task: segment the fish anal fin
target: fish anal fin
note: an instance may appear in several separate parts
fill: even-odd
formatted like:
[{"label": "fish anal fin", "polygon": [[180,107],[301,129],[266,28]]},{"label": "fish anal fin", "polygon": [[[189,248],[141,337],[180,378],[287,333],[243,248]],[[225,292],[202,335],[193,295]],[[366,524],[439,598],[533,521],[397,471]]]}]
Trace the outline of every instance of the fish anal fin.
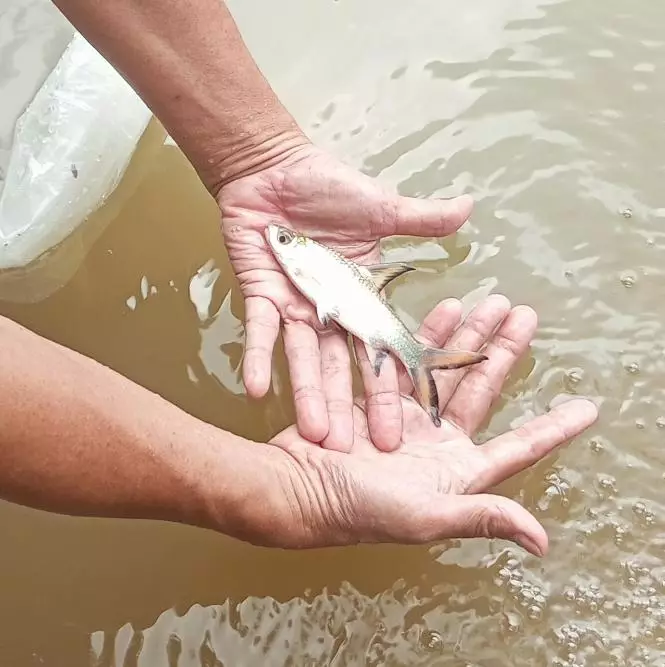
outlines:
[{"label": "fish anal fin", "polygon": [[317,316],[322,325],[326,327],[330,324],[331,320],[339,316],[339,310],[336,306],[328,307],[324,304],[317,304],[316,311],[317,309]]},{"label": "fish anal fin", "polygon": [[405,273],[416,270],[416,268],[405,263],[385,263],[383,264],[367,265],[362,267],[367,273],[374,283],[378,291],[382,290],[392,281]]},{"label": "fish anal fin", "polygon": [[364,343],[365,350],[371,367],[375,375],[379,377],[382,364],[387,356],[387,351],[382,349],[378,349],[367,343]]}]

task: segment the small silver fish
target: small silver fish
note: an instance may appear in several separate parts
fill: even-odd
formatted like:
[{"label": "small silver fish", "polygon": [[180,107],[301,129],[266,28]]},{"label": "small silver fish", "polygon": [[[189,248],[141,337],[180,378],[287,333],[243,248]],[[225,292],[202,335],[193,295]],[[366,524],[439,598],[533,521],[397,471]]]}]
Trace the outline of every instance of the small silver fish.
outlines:
[{"label": "small silver fish", "polygon": [[403,263],[390,263],[366,266],[352,262],[330,248],[279,225],[269,224],[265,231],[266,240],[280,266],[296,287],[316,308],[319,320],[326,327],[332,320],[363,342],[375,375],[379,376],[382,363],[389,352],[393,353],[405,367],[413,383],[418,401],[437,427],[442,424],[439,415],[438,394],[431,370],[436,369],[455,369],[487,360],[485,355],[473,351],[439,349],[426,346],[418,341],[399,318],[381,293],[384,287],[394,279],[415,268]]}]

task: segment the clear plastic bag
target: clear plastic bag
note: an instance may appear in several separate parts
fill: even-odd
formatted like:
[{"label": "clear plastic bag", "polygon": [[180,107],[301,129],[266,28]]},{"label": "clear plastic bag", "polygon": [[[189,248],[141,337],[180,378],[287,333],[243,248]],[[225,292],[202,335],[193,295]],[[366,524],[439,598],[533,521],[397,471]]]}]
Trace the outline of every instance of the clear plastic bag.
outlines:
[{"label": "clear plastic bag", "polygon": [[151,111],[118,72],[80,35],[80,34],[76,33],[55,67],[17,122],[4,188],[0,197],[0,269],[24,267],[60,243],[103,204],[120,182],[135,149],[152,116]]}]

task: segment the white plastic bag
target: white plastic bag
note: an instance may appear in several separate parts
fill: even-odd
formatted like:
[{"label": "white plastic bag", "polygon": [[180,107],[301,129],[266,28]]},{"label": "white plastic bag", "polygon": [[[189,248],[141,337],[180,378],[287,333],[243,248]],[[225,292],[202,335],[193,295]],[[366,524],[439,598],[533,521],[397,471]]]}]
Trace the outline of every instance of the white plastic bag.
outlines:
[{"label": "white plastic bag", "polygon": [[135,149],[152,116],[151,111],[123,78],[79,33],[75,34],[61,58],[16,124],[12,150],[0,202],[0,269],[24,267],[61,242],[104,202],[119,183]]}]

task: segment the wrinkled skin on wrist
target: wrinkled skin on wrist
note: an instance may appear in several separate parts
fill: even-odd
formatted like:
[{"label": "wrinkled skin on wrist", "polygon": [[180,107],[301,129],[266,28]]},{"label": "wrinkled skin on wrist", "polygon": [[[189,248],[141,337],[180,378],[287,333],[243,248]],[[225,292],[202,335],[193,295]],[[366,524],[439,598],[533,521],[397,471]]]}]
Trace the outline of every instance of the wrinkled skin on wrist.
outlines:
[{"label": "wrinkled skin on wrist", "polygon": [[543,458],[590,426],[598,416],[595,404],[582,398],[563,402],[547,413],[478,446],[471,439],[486,417],[516,361],[526,352],[536,329],[536,313],[526,306],[511,307],[506,298],[493,295],[476,307],[458,328],[462,304],[455,300],[442,301],[426,318],[417,332],[420,339],[432,345],[453,344],[473,351],[484,347],[489,359],[476,367],[435,375],[442,402],[442,427],[438,430],[409,395],[413,388],[405,374],[399,376],[404,418],[403,445],[396,452],[381,452],[369,441],[365,401],[359,398],[353,410],[355,437],[350,453],[328,450],[301,437],[294,425],[279,433],[270,443],[282,456],[278,459],[271,455],[275,473],[269,513],[257,512],[262,528],[255,532],[255,542],[270,546],[301,548],[354,544],[360,542],[426,543],[446,538],[482,537],[511,539],[537,557],[547,553],[547,535],[538,521],[523,507],[511,499],[489,493],[491,488]]},{"label": "wrinkled skin on wrist", "polygon": [[[426,237],[449,235],[458,229],[471,213],[471,200],[466,196],[448,200],[403,197],[383,187],[375,180],[340,162],[327,153],[308,144],[291,151],[278,163],[228,182],[219,191],[217,197],[222,216],[222,225],[229,256],[245,299],[246,344],[242,373],[249,397],[262,397],[270,387],[273,346],[281,327],[288,362],[299,433],[305,439],[322,444],[325,448],[349,452],[355,441],[350,355],[345,334],[335,324],[323,331],[312,305],[302,297],[281,270],[266,243],[263,232],[267,222],[277,222],[297,230],[337,249],[354,261],[366,264],[380,261],[379,239],[398,234]],[[392,358],[387,359],[378,379],[368,365],[365,349],[356,343],[356,352],[364,385],[369,434],[374,446],[383,451],[393,451],[399,446],[403,427],[403,407],[399,397],[397,366]]]}]

